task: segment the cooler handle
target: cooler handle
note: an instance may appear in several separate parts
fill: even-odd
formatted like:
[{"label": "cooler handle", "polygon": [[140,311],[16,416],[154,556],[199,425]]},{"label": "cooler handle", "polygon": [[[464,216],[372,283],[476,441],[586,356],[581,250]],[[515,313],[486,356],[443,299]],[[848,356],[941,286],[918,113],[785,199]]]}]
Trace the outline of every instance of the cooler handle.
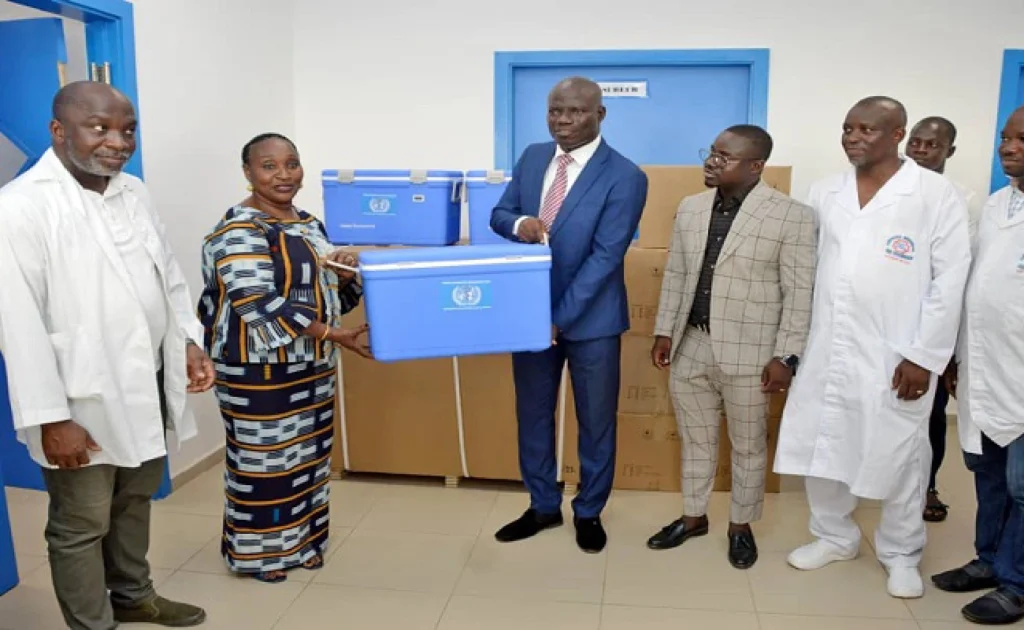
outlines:
[{"label": "cooler handle", "polygon": [[322,264],[335,268],[340,269],[351,272],[357,274],[361,273],[359,268],[346,265],[327,259],[323,259]]}]

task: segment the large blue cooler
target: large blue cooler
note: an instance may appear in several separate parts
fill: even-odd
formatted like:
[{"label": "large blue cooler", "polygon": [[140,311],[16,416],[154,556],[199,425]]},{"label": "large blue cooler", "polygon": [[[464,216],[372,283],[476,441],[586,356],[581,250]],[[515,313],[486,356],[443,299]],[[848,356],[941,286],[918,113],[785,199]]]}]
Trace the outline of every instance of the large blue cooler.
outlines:
[{"label": "large blue cooler", "polygon": [[373,170],[323,170],[322,177],[325,224],[330,241],[339,245],[376,245],[447,246],[458,242],[461,222],[461,192],[463,175],[460,171]]},{"label": "large blue cooler", "polygon": [[374,358],[382,362],[468,355],[543,350],[551,346],[550,250],[546,245],[509,244],[495,245],[364,251],[360,255],[360,272],[363,280],[365,308]]},{"label": "large blue cooler", "polygon": [[465,184],[468,209],[470,240],[471,245],[502,244],[511,242],[494,232],[490,226],[490,222],[492,211],[497,204],[511,179],[511,175],[502,170],[488,171],[469,171],[466,175]]},{"label": "large blue cooler", "polygon": [[0,473],[0,595],[12,589],[17,585],[19,580],[16,563],[15,554],[8,510],[4,488],[2,473]]}]

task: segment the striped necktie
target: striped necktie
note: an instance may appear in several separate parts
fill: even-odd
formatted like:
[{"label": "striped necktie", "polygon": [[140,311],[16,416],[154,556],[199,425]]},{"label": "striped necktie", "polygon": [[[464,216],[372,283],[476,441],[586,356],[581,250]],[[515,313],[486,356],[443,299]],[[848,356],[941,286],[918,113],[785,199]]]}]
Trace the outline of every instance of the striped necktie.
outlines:
[{"label": "striped necktie", "polygon": [[572,156],[566,153],[559,156],[555,178],[544,200],[539,217],[546,227],[550,229],[565,198],[568,186],[567,166],[574,161]]}]

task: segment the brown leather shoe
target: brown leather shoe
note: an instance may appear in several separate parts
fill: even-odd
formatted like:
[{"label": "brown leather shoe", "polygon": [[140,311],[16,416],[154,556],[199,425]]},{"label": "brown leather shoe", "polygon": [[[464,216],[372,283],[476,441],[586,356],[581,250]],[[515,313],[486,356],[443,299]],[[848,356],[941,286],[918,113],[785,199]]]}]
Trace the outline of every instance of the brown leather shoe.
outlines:
[{"label": "brown leather shoe", "polygon": [[134,607],[113,606],[114,618],[121,623],[147,623],[169,627],[189,627],[201,625],[206,619],[206,612],[201,608],[188,604],[171,601],[159,596],[155,596],[150,599]]}]

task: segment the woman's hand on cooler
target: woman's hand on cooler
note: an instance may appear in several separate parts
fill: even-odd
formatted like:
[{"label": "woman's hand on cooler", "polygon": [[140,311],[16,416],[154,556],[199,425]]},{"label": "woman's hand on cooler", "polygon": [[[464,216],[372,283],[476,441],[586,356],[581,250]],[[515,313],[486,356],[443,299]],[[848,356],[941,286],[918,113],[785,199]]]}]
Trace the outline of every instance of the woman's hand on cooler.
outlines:
[{"label": "woman's hand on cooler", "polygon": [[[358,259],[356,255],[337,248],[326,257],[331,262],[349,267],[354,268],[358,265]],[[346,284],[352,280],[355,276],[355,272],[334,266],[330,265],[328,267],[338,276],[341,283]]]},{"label": "woman's hand on cooler", "polygon": [[361,338],[368,332],[369,328],[368,324],[363,324],[355,328],[332,328],[327,336],[327,339],[339,346],[346,348],[365,358],[374,358],[367,340]]}]

